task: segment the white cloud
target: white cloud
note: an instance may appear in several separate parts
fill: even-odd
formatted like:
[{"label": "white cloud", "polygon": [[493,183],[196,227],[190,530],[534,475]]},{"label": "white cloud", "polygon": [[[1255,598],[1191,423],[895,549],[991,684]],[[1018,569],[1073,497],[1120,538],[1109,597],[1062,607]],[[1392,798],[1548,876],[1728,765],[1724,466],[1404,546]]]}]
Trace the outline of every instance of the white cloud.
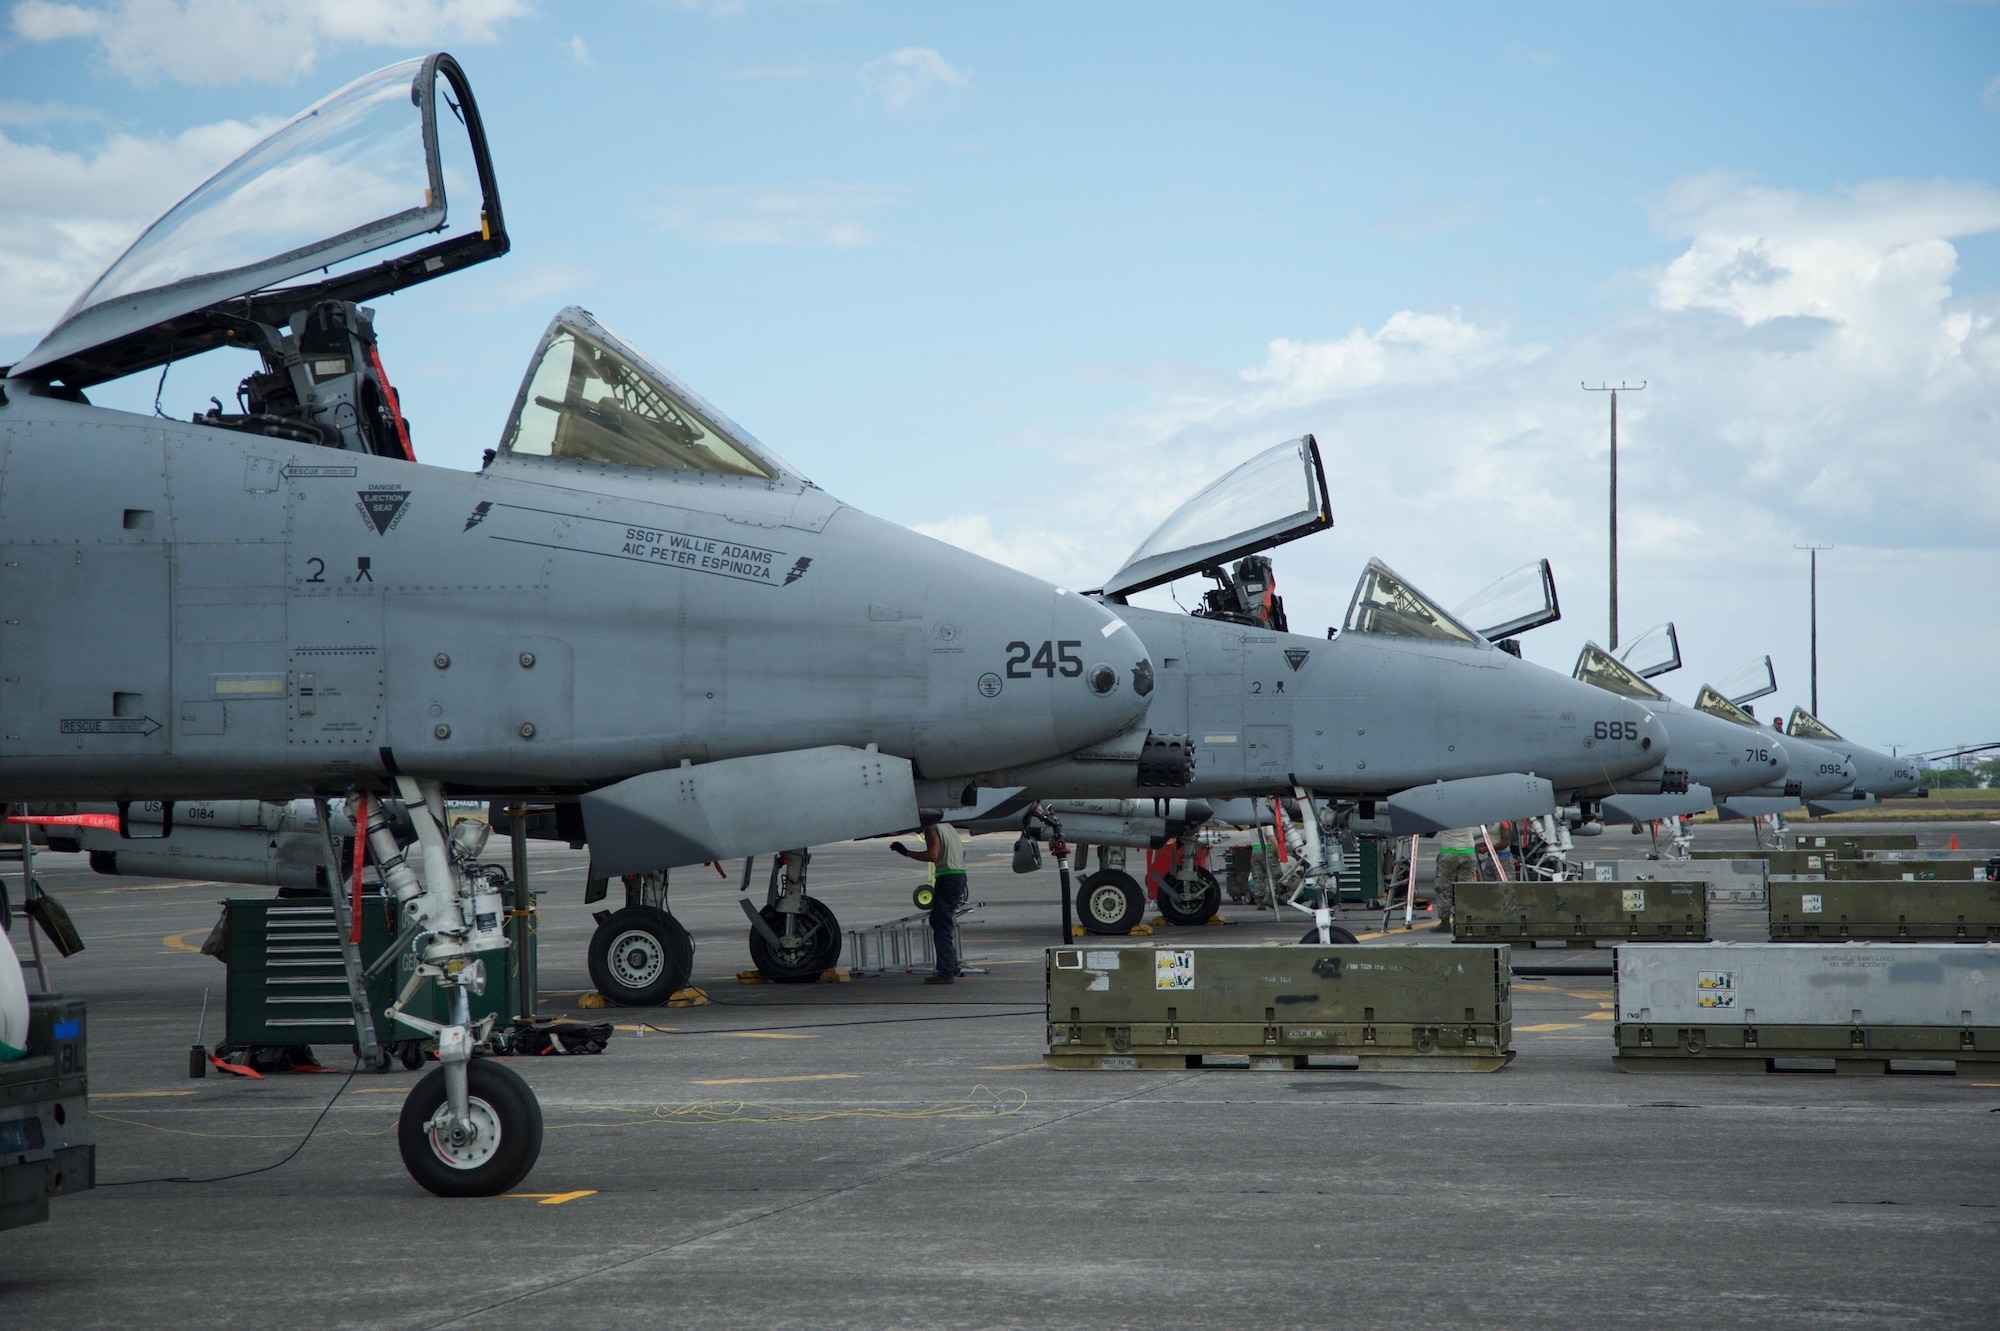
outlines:
[{"label": "white cloud", "polygon": [[823,183],[799,185],[757,184],[673,187],[656,211],[663,230],[680,238],[710,244],[848,248],[871,243],[876,237],[866,222],[872,215],[903,202],[908,192],[900,187],[847,183]]},{"label": "white cloud", "polygon": [[190,84],[221,84],[249,80],[279,82],[312,72],[323,49],[357,46],[404,48],[491,42],[507,22],[530,12],[526,0],[291,0],[278,5],[259,0],[105,0],[101,3],[72,3],[65,0],[20,0],[10,13],[15,34],[31,44],[83,38],[98,43],[110,68],[141,83],[163,76]]},{"label": "white cloud", "polygon": [[970,82],[971,72],[951,66],[936,49],[912,46],[900,49],[863,65],[859,76],[864,94],[892,113],[902,111],[918,100],[934,92],[965,88]]},{"label": "white cloud", "polygon": [[586,66],[593,66],[594,62],[591,57],[585,38],[581,35],[571,36],[563,46],[575,63]]},{"label": "white cloud", "polygon": [[0,132],[0,288],[9,294],[0,307],[0,334],[31,334],[46,331],[65,307],[130,243],[150,220],[274,128],[276,123],[231,121],[196,127],[175,136],[142,137],[124,133],[111,134],[93,153],[68,152],[12,139]]},{"label": "white cloud", "polygon": [[1422,199],[1379,221],[1373,228],[1377,233],[1405,237],[1429,235],[1459,228],[1482,220],[1485,214],[1483,203],[1477,196],[1453,195]]},{"label": "white cloud", "polygon": [[1981,660],[2000,652],[2000,626],[1981,614],[2000,566],[2000,293],[1955,291],[1956,237],[2000,231],[2000,191],[1976,183],[1879,181],[1820,195],[1707,176],[1676,186],[1658,216],[1682,253],[1643,277],[1646,298],[1547,345],[1457,312],[1399,311],[1375,328],[1324,339],[1274,338],[1260,363],[1225,376],[1208,369],[1163,371],[1148,402],[1077,432],[1025,432],[1005,443],[1060,458],[1065,482],[1020,493],[981,492],[978,525],[948,513],[933,519],[931,533],[1069,585],[1096,586],[1167,512],[1223,470],[1273,443],[1310,431],[1321,441],[1338,527],[1276,557],[1295,627],[1310,633],[1338,620],[1363,559],[1377,553],[1450,604],[1533,557],[1552,558],[1569,621],[1525,639],[1529,656],[1567,671],[1582,636],[1605,638],[1605,399],[1577,386],[1623,376],[1652,386],[1620,400],[1622,619],[1626,634],[1675,617],[1692,654],[1681,693],[1757,652],[1774,652],[1788,699],[1805,685],[1804,562],[1793,542],[1834,541],[1847,571],[1822,575],[1822,679],[1863,741],[2000,727],[2000,702],[1955,691],[1910,690],[1907,624],[1949,624],[1954,653]]}]

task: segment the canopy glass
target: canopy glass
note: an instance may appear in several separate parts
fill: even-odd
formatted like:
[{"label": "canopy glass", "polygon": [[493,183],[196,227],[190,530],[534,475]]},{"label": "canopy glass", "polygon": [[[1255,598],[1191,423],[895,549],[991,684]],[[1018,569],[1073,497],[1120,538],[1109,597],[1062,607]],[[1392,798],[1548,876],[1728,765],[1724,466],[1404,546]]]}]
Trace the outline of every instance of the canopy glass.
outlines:
[{"label": "canopy glass", "polygon": [[1573,678],[1623,696],[1649,700],[1664,700],[1664,695],[1639,675],[1593,642],[1587,642],[1581,652],[1573,672]]},{"label": "canopy glass", "polygon": [[1481,642],[1479,635],[1466,627],[1380,561],[1371,559],[1358,584],[1344,622],[1344,631],[1467,643]]},{"label": "canopy glass", "polygon": [[1121,597],[1297,538],[1333,525],[1317,444],[1308,434],[1262,452],[1205,487],[1175,511],[1139,545],[1101,590],[1108,596]]}]

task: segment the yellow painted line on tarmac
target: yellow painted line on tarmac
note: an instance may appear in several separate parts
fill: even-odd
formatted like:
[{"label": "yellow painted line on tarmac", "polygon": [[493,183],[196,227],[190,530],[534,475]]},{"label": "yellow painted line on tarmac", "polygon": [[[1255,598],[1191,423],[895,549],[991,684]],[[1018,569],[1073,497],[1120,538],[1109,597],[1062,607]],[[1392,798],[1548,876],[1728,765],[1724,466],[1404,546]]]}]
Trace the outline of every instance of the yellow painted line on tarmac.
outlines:
[{"label": "yellow painted line on tarmac", "polygon": [[399,1094],[406,1093],[409,1088],[405,1086],[392,1086],[388,1087],[367,1087],[354,1090],[352,1094]]},{"label": "yellow painted line on tarmac", "polygon": [[1007,1071],[1024,1070],[1045,1068],[1047,1064],[1040,1062],[1002,1065],[979,1065],[976,1070],[1003,1070]]},{"label": "yellow painted line on tarmac", "polygon": [[1580,1023],[1540,1023],[1542,1024],[1514,1026],[1513,1030],[1517,1032],[1524,1032],[1537,1033],[1554,1031],[1580,1029]]},{"label": "yellow painted line on tarmac", "polygon": [[1984,1087],[1993,1088],[2000,1087],[2000,1082],[1973,1082],[1969,1085],[1976,1087]]},{"label": "yellow painted line on tarmac", "polygon": [[597,1190],[576,1190],[562,1193],[529,1193],[519,1192],[500,1194],[504,1199],[533,1199],[545,1206],[555,1206],[597,1194]]},{"label": "yellow painted line on tarmac", "polygon": [[613,1028],[618,1031],[631,1032],[638,1032],[643,1029],[654,1032],[678,1033],[682,1029],[677,1027],[663,1026],[650,1023],[618,1024]]},{"label": "yellow painted line on tarmac", "polygon": [[692,1084],[708,1086],[722,1086],[778,1083],[827,1081],[859,1078],[859,1074],[805,1074],[784,1076],[719,1079],[697,1079]]},{"label": "yellow painted line on tarmac", "polygon": [[1614,1021],[1618,1018],[1615,1012],[1600,1011],[1582,1014],[1582,1019],[1586,1021],[1596,1020],[1603,1021]]},{"label": "yellow painted line on tarmac", "polygon": [[178,1097],[195,1095],[195,1090],[165,1090],[118,1092],[100,1092],[90,1095],[89,1099],[96,1100],[142,1098]]},{"label": "yellow painted line on tarmac", "polygon": [[165,948],[172,951],[200,954],[200,949],[198,945],[187,943],[187,939],[198,934],[206,936],[212,930],[212,926],[188,930],[163,936],[162,943]]}]

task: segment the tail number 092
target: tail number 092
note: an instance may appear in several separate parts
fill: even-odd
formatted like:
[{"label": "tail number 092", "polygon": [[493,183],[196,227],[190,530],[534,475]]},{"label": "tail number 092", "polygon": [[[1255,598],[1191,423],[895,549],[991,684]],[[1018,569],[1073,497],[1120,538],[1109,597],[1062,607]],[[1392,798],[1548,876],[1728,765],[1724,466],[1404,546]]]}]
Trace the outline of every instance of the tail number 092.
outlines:
[{"label": "tail number 092", "polygon": [[1640,738],[1639,727],[1636,722],[1598,721],[1594,723],[1594,735],[1595,739],[1626,740],[1635,741]]},{"label": "tail number 092", "polygon": [[1083,666],[1078,650],[1082,644],[1081,640],[1044,641],[1034,648],[1028,642],[1017,640],[1007,644],[1006,677],[1012,679],[1028,679],[1036,669],[1051,678],[1058,674],[1072,679],[1082,674]]}]

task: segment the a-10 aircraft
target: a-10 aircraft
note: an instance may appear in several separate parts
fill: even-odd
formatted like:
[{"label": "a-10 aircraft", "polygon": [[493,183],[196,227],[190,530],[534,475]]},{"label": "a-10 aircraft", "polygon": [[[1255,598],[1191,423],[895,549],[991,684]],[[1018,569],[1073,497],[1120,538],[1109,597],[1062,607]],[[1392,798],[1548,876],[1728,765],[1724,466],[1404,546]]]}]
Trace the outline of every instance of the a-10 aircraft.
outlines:
[{"label": "a-10 aircraft", "polygon": [[[494,458],[479,475],[419,465],[366,301],[503,255],[510,245],[476,102],[457,62],[440,54],[369,74],[310,108],[219,172],[151,225],[0,383],[0,800],[160,801],[168,837],[177,800],[312,798],[331,881],[346,878],[325,823],[329,796],[369,797],[358,833],[391,901],[413,974],[443,991],[447,1021],[430,1023],[394,1004],[395,1035],[434,1038],[442,1063],[406,1100],[398,1135],[405,1166],[424,1187],[448,1195],[501,1193],[525,1177],[540,1149],[540,1112],[528,1086],[497,1061],[477,1059],[466,991],[507,944],[504,902],[454,862],[442,822],[446,795],[577,799],[600,876],[901,830],[991,775],[1093,747],[1100,762],[1137,767],[1156,667],[1136,633],[1100,604],[865,515],[833,498],[582,310],[564,310],[539,343]],[[183,422],[91,406],[91,387],[219,348],[246,353],[236,403]],[[354,1041],[372,1056],[384,1038],[357,1000]],[[803,893],[786,890],[775,914],[794,932]],[[381,795],[403,800],[406,833],[381,810]],[[447,184],[479,195],[448,209]]]},{"label": "a-10 aircraft", "polygon": [[[1191,779],[1179,792],[1189,802],[1246,797],[1334,801],[1342,818],[1385,819],[1401,835],[1552,814],[1559,804],[1590,806],[1621,789],[1657,791],[1686,785],[1659,715],[1645,702],[1606,694],[1520,659],[1506,637],[1559,615],[1546,563],[1528,566],[1526,599],[1514,574],[1469,601],[1475,629],[1376,559],[1367,563],[1341,627],[1322,638],[1292,634],[1267,550],[1331,525],[1318,447],[1310,435],[1262,452],[1198,493],[1150,534],[1096,595],[1137,631],[1159,669],[1148,723],[1189,735],[1199,756]],[[1194,820],[1135,784],[1135,773],[1074,757],[1005,774],[1010,790],[964,819],[976,831],[1020,827],[1023,809],[1052,800],[1069,840],[1127,846],[1190,835]],[[1109,867],[1083,881],[1084,927],[1120,933],[1144,910],[1144,890],[1133,876]],[[1191,615],[1129,605],[1131,594],[1199,573],[1216,583]],[[1218,889],[1189,870],[1163,888],[1161,910],[1173,922],[1206,920]]]}]

